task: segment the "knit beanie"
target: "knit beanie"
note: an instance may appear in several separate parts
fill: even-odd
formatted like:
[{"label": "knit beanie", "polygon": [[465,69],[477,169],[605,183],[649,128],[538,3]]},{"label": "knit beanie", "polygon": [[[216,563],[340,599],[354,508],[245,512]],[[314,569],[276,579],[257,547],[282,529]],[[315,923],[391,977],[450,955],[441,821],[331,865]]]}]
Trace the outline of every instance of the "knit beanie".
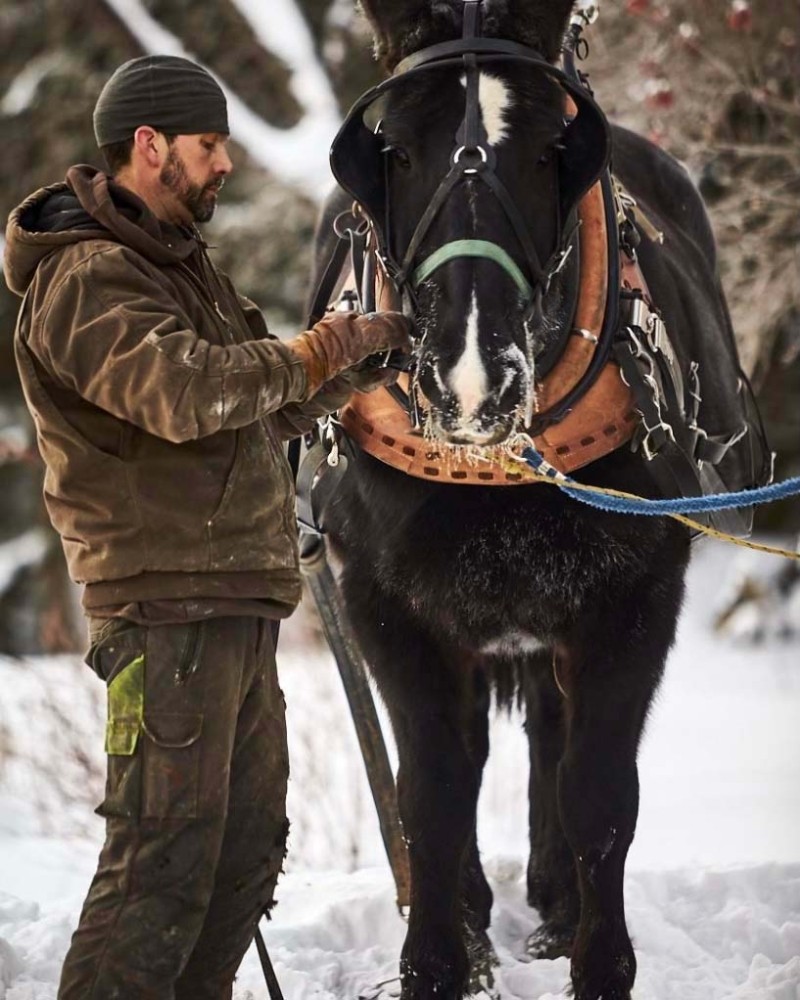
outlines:
[{"label": "knit beanie", "polygon": [[99,147],[127,140],[133,136],[137,128],[146,125],[167,134],[229,133],[226,100],[221,87],[206,70],[189,60],[176,56],[152,55],[130,60],[118,68],[104,86],[96,103],[93,117],[95,137]]}]

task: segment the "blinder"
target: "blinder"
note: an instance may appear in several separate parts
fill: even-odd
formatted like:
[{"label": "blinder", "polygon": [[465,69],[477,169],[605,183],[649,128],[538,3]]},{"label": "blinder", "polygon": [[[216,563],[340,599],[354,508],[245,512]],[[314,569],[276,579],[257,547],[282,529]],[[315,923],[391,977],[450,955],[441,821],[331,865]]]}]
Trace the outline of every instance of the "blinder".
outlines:
[{"label": "blinder", "polygon": [[556,82],[573,101],[577,113],[568,119],[559,150],[559,180],[560,218],[567,219],[583,196],[601,176],[610,159],[610,129],[605,115],[585,88],[571,79],[562,70],[548,62],[532,48],[501,39],[479,37],[442,43],[419,51],[398,65],[392,76],[361,96],[352,108],[333,142],[330,154],[331,169],[339,185],[360,205],[375,227],[380,249],[386,255],[389,251],[388,197],[385,141],[379,130],[391,94],[404,84],[434,69],[463,68],[465,55],[474,55],[478,67],[507,65],[526,66],[544,74]]}]

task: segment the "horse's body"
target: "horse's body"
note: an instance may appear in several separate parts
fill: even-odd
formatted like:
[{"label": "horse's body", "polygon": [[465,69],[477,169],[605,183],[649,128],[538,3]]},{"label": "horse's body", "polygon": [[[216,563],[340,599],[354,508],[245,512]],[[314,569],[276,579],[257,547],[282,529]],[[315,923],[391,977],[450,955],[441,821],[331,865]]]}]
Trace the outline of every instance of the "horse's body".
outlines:
[{"label": "horse's body", "polygon": [[[412,893],[408,934],[402,955],[403,1000],[457,1000],[467,987],[470,955],[486,942],[492,896],[480,867],[475,835],[476,805],[488,749],[488,715],[493,682],[506,698],[515,690],[525,703],[530,744],[530,827],[529,900],[543,918],[531,950],[541,956],[570,954],[577,1000],[624,1000],[633,985],[636,963],[625,923],[622,883],[625,858],[635,830],[638,805],[637,747],[675,633],[689,555],[688,531],[672,520],[609,515],[572,501],[550,486],[481,487],[432,483],[412,478],[357,450],[324,519],[330,538],[343,566],[341,583],[349,617],[389,711],[399,754],[398,797],[411,863]],[[704,375],[703,417],[707,430],[724,431],[739,408],[735,348],[715,273],[714,243],[702,203],[684,170],[664,153],[628,131],[613,130],[613,170],[665,237],[663,248],[644,238],[639,253],[643,270],[682,360],[695,359]],[[654,494],[642,456],[625,447],[581,470],[580,480],[644,495]],[[490,263],[454,262],[436,290],[446,327],[448,285],[462,268],[502,285]],[[398,5],[382,18],[378,3],[366,7],[386,50],[406,54],[392,31]],[[529,43],[521,3],[498,28]],[[560,38],[569,5],[564,3],[552,26],[552,37]],[[441,40],[425,34],[417,19],[417,37],[405,49]],[[322,221],[318,260],[327,258],[327,221]],[[328,219],[350,200],[338,193],[328,206]],[[552,45],[535,23],[531,29],[545,54]],[[436,320],[427,319],[426,343],[436,339]]]}]

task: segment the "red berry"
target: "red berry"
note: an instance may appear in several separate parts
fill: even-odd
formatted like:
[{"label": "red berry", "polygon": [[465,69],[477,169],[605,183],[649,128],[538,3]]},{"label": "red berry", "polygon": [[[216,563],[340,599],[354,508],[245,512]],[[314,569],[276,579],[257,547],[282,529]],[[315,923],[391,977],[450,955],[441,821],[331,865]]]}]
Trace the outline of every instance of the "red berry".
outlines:
[{"label": "red berry", "polygon": [[675,98],[674,92],[668,80],[663,79],[652,79],[646,82],[645,101],[650,108],[662,110],[672,108]]},{"label": "red berry", "polygon": [[643,14],[649,9],[649,0],[627,0],[626,7],[627,12],[633,14]]},{"label": "red berry", "polygon": [[753,14],[748,0],[732,0],[728,14],[727,21],[729,28],[735,31],[748,31],[752,28],[753,22]]}]

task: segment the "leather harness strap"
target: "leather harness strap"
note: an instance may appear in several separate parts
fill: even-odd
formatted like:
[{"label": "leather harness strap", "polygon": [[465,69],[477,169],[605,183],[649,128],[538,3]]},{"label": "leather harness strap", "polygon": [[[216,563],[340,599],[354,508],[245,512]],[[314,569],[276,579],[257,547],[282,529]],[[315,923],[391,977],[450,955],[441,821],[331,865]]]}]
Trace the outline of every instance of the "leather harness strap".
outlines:
[{"label": "leather harness strap", "polygon": [[[409,475],[434,481],[482,485],[513,485],[537,481],[537,476],[522,462],[517,473],[508,470],[508,447],[474,449],[428,439],[412,426],[407,410],[384,388],[368,394],[354,394],[341,412],[341,424],[348,435],[368,454]],[[561,472],[570,473],[614,451],[632,439],[639,422],[631,390],[622,379],[618,365],[608,361],[592,386],[562,420],[533,438],[534,445],[544,459]],[[560,361],[537,387],[537,410],[541,412],[563,398],[581,379],[592,361],[605,314],[608,292],[606,279],[608,256],[603,198],[599,183],[585,195],[578,210],[581,223],[581,282],[574,332]],[[626,268],[626,279],[642,288],[646,287],[636,264],[633,272]],[[379,282],[378,301],[387,309],[389,282]],[[409,393],[408,376],[401,376],[401,386]]]}]

